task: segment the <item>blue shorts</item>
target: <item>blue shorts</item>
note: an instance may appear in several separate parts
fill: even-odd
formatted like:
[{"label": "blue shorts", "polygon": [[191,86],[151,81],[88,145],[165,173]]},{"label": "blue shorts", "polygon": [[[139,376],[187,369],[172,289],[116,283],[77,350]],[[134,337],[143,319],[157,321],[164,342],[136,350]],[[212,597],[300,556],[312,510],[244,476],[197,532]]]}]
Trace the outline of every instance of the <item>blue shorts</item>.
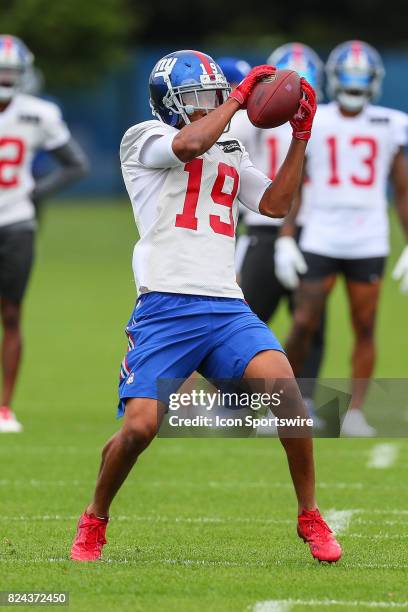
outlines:
[{"label": "blue shorts", "polygon": [[279,342],[268,327],[252,312],[247,303],[240,299],[152,292],[140,296],[125,331],[128,338],[128,351],[121,365],[120,373],[118,417],[123,416],[126,398],[143,397],[158,399],[158,379],[187,379],[195,370],[209,379],[240,379],[250,361],[258,352],[269,349],[283,351]]}]

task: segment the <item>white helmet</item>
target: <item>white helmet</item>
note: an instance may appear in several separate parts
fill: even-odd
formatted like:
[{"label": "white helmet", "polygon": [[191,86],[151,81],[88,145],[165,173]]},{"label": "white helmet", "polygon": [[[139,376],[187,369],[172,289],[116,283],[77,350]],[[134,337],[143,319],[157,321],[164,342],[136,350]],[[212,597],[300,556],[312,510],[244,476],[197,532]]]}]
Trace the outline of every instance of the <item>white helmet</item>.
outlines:
[{"label": "white helmet", "polygon": [[377,51],[368,44],[357,40],[353,40],[341,44],[334,48],[329,57],[326,64],[327,84],[328,94],[330,98],[337,100],[341,107],[350,111],[360,111],[370,101],[375,100],[380,96],[382,81],[385,74],[384,66],[381,58]]},{"label": "white helmet", "polygon": [[0,35],[0,101],[6,102],[12,99],[15,94],[21,89],[25,76],[32,66],[34,58],[32,54],[21,40],[16,37],[9,35]]}]

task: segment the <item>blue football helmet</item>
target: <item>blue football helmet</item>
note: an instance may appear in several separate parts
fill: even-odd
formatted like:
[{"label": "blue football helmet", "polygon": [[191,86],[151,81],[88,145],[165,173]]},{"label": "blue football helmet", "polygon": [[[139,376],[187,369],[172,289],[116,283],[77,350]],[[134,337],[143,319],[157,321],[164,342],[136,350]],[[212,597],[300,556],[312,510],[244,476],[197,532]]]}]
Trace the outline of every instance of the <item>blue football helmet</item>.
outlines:
[{"label": "blue football helmet", "polygon": [[305,78],[312,86],[315,89],[318,100],[322,98],[322,85],[324,69],[323,63],[315,51],[308,46],[302,43],[293,42],[285,44],[275,49],[267,59],[267,63],[276,67],[281,70],[286,69],[296,71],[300,76]]},{"label": "blue football helmet", "polygon": [[217,63],[221,69],[230,85],[236,85],[240,83],[247,75],[250,71],[251,67],[249,63],[242,59],[237,58],[233,57],[222,57],[217,59]]},{"label": "blue football helmet", "polygon": [[354,111],[360,111],[369,101],[377,99],[380,95],[382,83],[385,72],[381,57],[375,49],[365,42],[354,40],[337,45],[330,54],[326,66],[328,97],[337,100],[340,105],[347,110]]},{"label": "blue football helmet", "polygon": [[182,118],[185,124],[190,123],[190,117],[196,110],[204,110],[208,112],[215,109],[226,100],[231,90],[227,80],[218,64],[209,56],[201,52],[190,50],[182,50],[167,55],[158,61],[149,78],[150,104],[153,115],[163,122],[177,128]]},{"label": "blue football helmet", "polygon": [[9,101],[21,88],[25,77],[31,68],[33,63],[34,58],[32,54],[21,40],[15,36],[7,35],[0,35],[0,101]]}]

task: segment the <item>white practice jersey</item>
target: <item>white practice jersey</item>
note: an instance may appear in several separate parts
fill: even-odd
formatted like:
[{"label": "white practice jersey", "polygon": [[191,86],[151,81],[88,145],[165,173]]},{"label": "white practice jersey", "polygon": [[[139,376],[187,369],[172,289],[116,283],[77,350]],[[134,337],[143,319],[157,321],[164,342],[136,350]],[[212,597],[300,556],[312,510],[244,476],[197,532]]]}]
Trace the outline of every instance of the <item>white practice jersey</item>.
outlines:
[{"label": "white practice jersey", "polygon": [[12,100],[6,109],[0,113],[0,226],[31,220],[35,218],[35,210],[31,200],[30,195],[34,187],[34,181],[32,175],[32,163],[34,154],[38,150],[52,150],[65,144],[70,138],[70,133],[61,116],[59,108],[53,103],[28,95],[18,94]]},{"label": "white practice jersey", "polygon": [[139,293],[154,291],[242,298],[242,292],[236,282],[234,262],[236,221],[238,214],[238,197],[243,204],[257,211],[263,194],[271,181],[255,169],[243,146],[226,134],[204,154],[185,164],[174,156],[175,162],[169,167],[150,167],[141,161],[143,149],[147,143],[162,136],[171,138],[177,133],[176,129],[153,119],[129,128],[123,138],[120,150],[123,177],[131,200],[140,238],[134,249],[133,268]]},{"label": "white practice jersey", "polygon": [[307,172],[311,179],[311,204],[300,244],[303,250],[336,258],[359,258],[385,256],[389,252],[387,198],[387,181],[394,158],[399,149],[407,143],[408,116],[402,112],[370,104],[356,117],[344,117],[340,112],[337,104],[334,102],[326,105],[319,105],[312,129],[312,136],[307,148]]},{"label": "white practice jersey", "polygon": [[[257,128],[251,123],[245,110],[241,110],[236,113],[232,119],[228,135],[235,137],[241,141],[248,152],[255,167],[261,171],[273,181],[280,167],[284,161],[292,139],[292,128],[288,122],[276,128],[268,129]],[[282,225],[283,220],[258,215],[248,210],[244,210],[244,221],[247,226],[256,225],[269,225],[278,226]],[[309,204],[310,192],[310,182],[306,180],[302,190],[302,204],[297,217],[297,223],[303,226]]]}]

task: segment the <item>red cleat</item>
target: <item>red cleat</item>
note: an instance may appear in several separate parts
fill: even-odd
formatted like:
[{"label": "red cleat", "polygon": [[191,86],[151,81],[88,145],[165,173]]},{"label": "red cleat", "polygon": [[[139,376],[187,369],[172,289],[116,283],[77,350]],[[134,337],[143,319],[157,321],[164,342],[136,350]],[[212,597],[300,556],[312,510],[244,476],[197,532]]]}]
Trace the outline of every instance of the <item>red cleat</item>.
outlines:
[{"label": "red cleat", "polygon": [[92,514],[88,515],[85,511],[80,518],[78,524],[77,532],[71,550],[71,559],[77,561],[93,561],[98,560],[101,556],[103,544],[106,544],[105,534],[109,518],[99,518]]},{"label": "red cleat", "polygon": [[336,562],[341,558],[342,550],[335,538],[332,531],[326,523],[320,513],[318,509],[310,511],[304,510],[298,517],[298,521],[297,530],[299,537],[303,539],[305,543],[308,543],[312,556],[320,562]]}]

